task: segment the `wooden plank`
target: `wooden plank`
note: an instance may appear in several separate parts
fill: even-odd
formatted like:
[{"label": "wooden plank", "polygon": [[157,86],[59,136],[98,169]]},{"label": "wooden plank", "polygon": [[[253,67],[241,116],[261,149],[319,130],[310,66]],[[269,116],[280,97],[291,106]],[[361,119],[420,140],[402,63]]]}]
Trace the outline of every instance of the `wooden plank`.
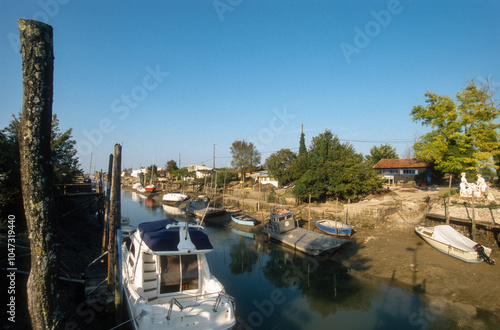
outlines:
[{"label": "wooden plank", "polygon": [[272,232],[268,227],[263,231],[283,243],[308,254],[317,255],[325,251],[338,248],[349,240],[346,239],[336,238],[311,231],[301,228],[296,228],[290,231],[283,233]]}]

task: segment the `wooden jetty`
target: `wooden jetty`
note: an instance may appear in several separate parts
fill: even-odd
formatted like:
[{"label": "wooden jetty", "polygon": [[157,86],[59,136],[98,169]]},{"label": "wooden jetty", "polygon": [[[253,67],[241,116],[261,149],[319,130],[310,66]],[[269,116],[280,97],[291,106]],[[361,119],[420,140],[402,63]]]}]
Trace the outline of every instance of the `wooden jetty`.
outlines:
[{"label": "wooden jetty", "polygon": [[269,225],[264,228],[264,233],[266,233],[275,239],[302,252],[312,255],[318,255],[325,251],[330,251],[338,248],[348,241],[348,239],[337,238],[310,231],[299,227],[283,233],[279,233],[273,230]]}]

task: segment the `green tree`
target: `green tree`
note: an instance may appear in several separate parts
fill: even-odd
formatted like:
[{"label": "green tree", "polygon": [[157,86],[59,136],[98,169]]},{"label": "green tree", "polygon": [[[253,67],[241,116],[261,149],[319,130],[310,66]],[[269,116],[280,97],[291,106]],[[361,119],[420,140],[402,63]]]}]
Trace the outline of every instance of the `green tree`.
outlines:
[{"label": "green tree", "polygon": [[374,146],[370,149],[370,155],[366,155],[365,157],[366,161],[374,165],[378,163],[381,159],[398,159],[399,157],[397,153],[395,148],[388,144],[387,144],[382,145],[378,146],[380,147]]},{"label": "green tree", "polygon": [[178,170],[177,163],[173,160],[171,160],[167,162],[165,167],[167,172],[172,174],[176,172]]},{"label": "green tree", "polygon": [[307,153],[307,149],[305,143],[305,135],[302,130],[300,138],[299,147],[299,155],[302,156],[306,155]]},{"label": "green tree", "polygon": [[292,164],[297,159],[297,155],[289,149],[282,149],[272,154],[266,159],[264,166],[268,171],[270,175],[276,178],[281,185],[286,185],[294,181],[293,168]]},{"label": "green tree", "polygon": [[294,194],[299,198],[305,198],[309,195],[314,198],[319,199],[327,199],[337,197],[343,199],[360,197],[358,195],[372,191],[381,187],[382,181],[370,165],[363,160],[363,156],[355,151],[353,146],[347,143],[342,144],[339,139],[328,130],[314,138],[308,151],[308,156],[309,168],[295,183]]},{"label": "green tree", "polygon": [[478,172],[480,168],[494,166],[495,158],[500,152],[499,134],[498,129],[500,125],[494,121],[500,116],[500,110],[491,101],[492,97],[487,88],[477,86],[474,81],[470,81],[463,92],[456,93],[456,101],[448,96],[441,96],[429,91],[425,93],[427,106],[420,105],[413,107],[411,114],[413,121],[420,121],[422,125],[431,127],[432,131],[420,137],[419,141],[415,143],[414,148],[417,158],[426,161],[433,161],[436,169],[444,172],[448,172],[456,176],[463,171]]},{"label": "green tree", "polygon": [[230,149],[233,158],[230,164],[236,169],[241,171],[242,179],[244,180],[246,168],[251,168],[255,167],[260,164],[261,158],[260,154],[252,142],[239,141],[234,141]]}]

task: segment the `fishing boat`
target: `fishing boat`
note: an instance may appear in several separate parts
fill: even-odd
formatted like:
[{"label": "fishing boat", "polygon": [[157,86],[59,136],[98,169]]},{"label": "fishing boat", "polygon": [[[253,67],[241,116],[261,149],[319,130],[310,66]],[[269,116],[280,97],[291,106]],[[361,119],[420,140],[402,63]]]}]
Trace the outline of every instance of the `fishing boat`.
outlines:
[{"label": "fishing boat", "polygon": [[429,227],[417,226],[415,229],[416,233],[424,239],[429,244],[436,249],[444,253],[464,261],[473,263],[477,263],[484,260],[491,264],[495,264],[494,260],[490,258],[492,249],[483,246],[463,235],[448,225],[437,225],[439,226]]},{"label": "fishing boat", "polygon": [[168,193],[163,195],[162,200],[165,202],[181,202],[187,199],[188,197],[188,195],[181,193]]},{"label": "fishing boat", "polygon": [[314,222],[319,229],[326,233],[335,235],[340,236],[350,236],[352,232],[352,227],[342,222],[333,220],[328,220],[322,219],[320,220],[314,220]]},{"label": "fishing boat", "polygon": [[153,185],[146,185],[148,186],[144,187],[145,191],[150,192],[154,192],[155,190],[155,186]]},{"label": "fishing boat", "polygon": [[349,240],[346,239],[333,237],[312,231],[299,227],[293,212],[287,210],[279,206],[271,209],[269,220],[269,222],[264,225],[264,233],[288,246],[305,253],[312,255],[318,255],[326,251],[332,251],[339,248]]},{"label": "fishing boat", "polygon": [[234,213],[236,214],[231,214],[231,217],[232,221],[238,224],[243,225],[249,226],[253,226],[257,225],[257,220],[247,215],[239,213]]},{"label": "fishing boat", "polygon": [[168,219],[141,223],[132,236],[124,240],[122,247],[122,278],[126,301],[134,329],[231,329],[235,324],[235,300],[225,292],[224,287],[211,273],[205,254],[212,251],[213,247],[208,237],[203,231],[202,225]]}]

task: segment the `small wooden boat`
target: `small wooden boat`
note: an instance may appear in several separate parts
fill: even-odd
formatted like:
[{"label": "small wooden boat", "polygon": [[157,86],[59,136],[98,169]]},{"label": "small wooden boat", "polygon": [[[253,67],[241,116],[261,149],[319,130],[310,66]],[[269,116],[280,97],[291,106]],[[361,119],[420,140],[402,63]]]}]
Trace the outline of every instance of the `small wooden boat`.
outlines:
[{"label": "small wooden boat", "polygon": [[253,226],[257,225],[257,220],[247,215],[239,213],[234,213],[236,214],[232,214],[231,217],[232,221],[238,224],[243,225],[249,226]]},{"label": "small wooden boat", "polygon": [[154,192],[155,190],[155,186],[153,185],[149,185],[144,188],[147,192]]},{"label": "small wooden boat", "polygon": [[234,299],[226,293],[222,285],[211,272],[205,254],[212,251],[213,247],[207,235],[202,231],[203,227],[198,224],[177,221],[172,219],[166,219],[150,222],[141,223],[131,237],[127,238],[122,246],[122,276],[125,298],[134,329],[230,329],[236,324]]},{"label": "small wooden boat", "polygon": [[314,220],[314,222],[319,229],[326,233],[335,235],[340,236],[350,236],[352,232],[352,227],[346,224],[339,221],[322,219],[320,220]]},{"label": "small wooden boat", "polygon": [[444,253],[464,261],[473,263],[477,263],[483,260],[491,264],[495,264],[495,261],[489,257],[492,251],[490,248],[484,247],[463,235],[448,225],[438,225],[440,226],[428,227],[419,226],[415,228],[416,233],[424,239],[429,244],[436,249]]}]

